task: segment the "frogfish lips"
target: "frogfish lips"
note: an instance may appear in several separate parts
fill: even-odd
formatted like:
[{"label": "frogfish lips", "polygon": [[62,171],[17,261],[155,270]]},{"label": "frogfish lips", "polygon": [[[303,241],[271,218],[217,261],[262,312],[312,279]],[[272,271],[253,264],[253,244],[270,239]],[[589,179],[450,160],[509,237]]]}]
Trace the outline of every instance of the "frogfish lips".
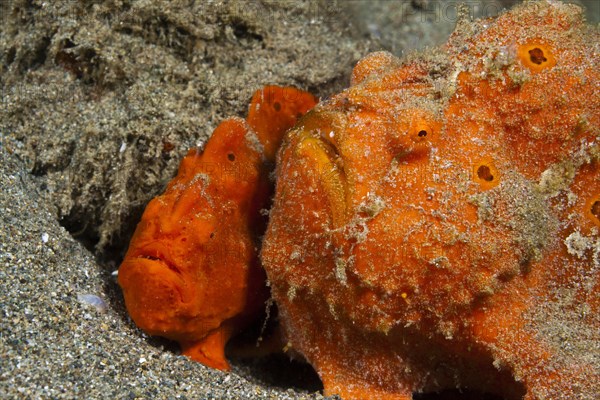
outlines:
[{"label": "frogfish lips", "polygon": [[187,332],[178,332],[175,338],[171,332],[174,326],[182,325],[182,321],[191,317],[193,305],[190,294],[189,284],[178,270],[172,267],[169,262],[160,258],[140,256],[135,258],[131,257],[125,259],[119,271],[119,283],[123,290],[126,305],[135,323],[143,330],[152,335],[160,335],[175,340],[185,339]]}]

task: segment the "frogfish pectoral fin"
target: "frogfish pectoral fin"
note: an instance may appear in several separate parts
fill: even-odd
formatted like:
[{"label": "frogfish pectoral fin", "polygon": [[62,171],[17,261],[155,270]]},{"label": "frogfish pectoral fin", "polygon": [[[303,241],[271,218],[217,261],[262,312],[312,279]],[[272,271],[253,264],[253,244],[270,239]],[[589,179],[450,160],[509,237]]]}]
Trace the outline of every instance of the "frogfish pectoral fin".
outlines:
[{"label": "frogfish pectoral fin", "polygon": [[222,325],[212,331],[206,336],[200,340],[196,341],[181,341],[179,342],[184,355],[211,368],[218,369],[224,371],[230,371],[230,366],[225,356],[225,345],[232,335],[232,331],[231,327]]},{"label": "frogfish pectoral fin", "polygon": [[361,381],[360,378],[346,376],[343,372],[334,376],[329,376],[325,374],[320,374],[324,387],[324,396],[331,396],[337,395],[344,399],[353,400],[370,400],[374,399],[381,400],[413,400],[412,391],[408,389],[404,390],[398,390],[398,388],[389,391],[383,388],[372,385],[372,382]]}]

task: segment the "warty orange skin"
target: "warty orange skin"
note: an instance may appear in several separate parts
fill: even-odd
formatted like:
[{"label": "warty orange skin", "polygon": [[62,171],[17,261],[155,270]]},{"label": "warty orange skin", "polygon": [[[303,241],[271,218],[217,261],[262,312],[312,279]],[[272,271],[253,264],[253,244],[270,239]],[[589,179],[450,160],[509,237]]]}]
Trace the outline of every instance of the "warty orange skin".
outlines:
[{"label": "warty orange skin", "polygon": [[[350,88],[313,108],[286,136],[278,154],[276,194],[261,254],[289,347],[304,356],[322,378],[326,395],[338,394],[345,399],[411,399],[414,392],[463,387],[497,394],[513,399],[557,399],[590,398],[600,393],[599,360],[588,352],[600,343],[599,291],[600,251],[599,227],[600,165],[600,72],[599,31],[585,24],[577,7],[544,1],[525,4],[495,19],[459,23],[456,31],[443,48],[400,60],[382,51],[368,56],[357,64]],[[577,324],[576,334],[565,327]]]}]

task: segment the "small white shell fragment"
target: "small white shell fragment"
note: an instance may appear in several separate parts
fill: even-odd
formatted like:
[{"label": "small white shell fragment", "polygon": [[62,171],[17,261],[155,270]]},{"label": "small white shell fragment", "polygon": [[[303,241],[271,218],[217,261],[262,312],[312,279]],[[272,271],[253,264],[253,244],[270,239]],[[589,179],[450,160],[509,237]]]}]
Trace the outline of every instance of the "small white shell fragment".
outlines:
[{"label": "small white shell fragment", "polygon": [[119,153],[123,153],[126,149],[127,145],[125,142],[122,142],[119,150]]},{"label": "small white shell fragment", "polygon": [[47,243],[49,239],[49,234],[45,232],[43,234],[42,232],[41,238],[43,243]]},{"label": "small white shell fragment", "polygon": [[90,305],[94,307],[97,311],[103,313],[107,311],[108,307],[106,303],[105,303],[103,299],[96,295],[90,294],[78,294],[77,299],[83,304]]},{"label": "small white shell fragment", "polygon": [[111,274],[111,276],[116,277],[118,276],[118,270],[114,270]]}]

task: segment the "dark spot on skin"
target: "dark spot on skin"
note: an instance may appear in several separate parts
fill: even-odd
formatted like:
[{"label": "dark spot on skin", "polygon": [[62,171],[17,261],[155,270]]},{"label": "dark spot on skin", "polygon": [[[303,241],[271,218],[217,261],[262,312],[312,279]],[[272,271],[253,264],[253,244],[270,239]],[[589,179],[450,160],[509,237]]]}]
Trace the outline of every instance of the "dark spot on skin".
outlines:
[{"label": "dark spot on skin", "polygon": [[529,53],[531,62],[536,63],[534,64],[540,65],[545,62],[547,61],[547,59],[544,55],[543,51],[539,48],[535,48],[529,51]]},{"label": "dark spot on skin", "polygon": [[477,175],[479,178],[488,182],[491,182],[494,178],[488,166],[482,165],[477,170]]},{"label": "dark spot on skin", "polygon": [[418,136],[421,137],[425,137],[427,135],[427,131],[423,130],[422,130],[418,132]]},{"label": "dark spot on skin", "polygon": [[214,234],[215,236],[214,232],[211,232],[210,235],[211,240],[213,237],[214,239]]},{"label": "dark spot on skin", "polygon": [[591,212],[600,222],[600,200],[598,200],[594,202],[591,207]]},{"label": "dark spot on skin", "polygon": [[281,104],[278,102],[274,102],[273,105],[273,109],[274,107],[275,111],[280,111],[281,109]]},{"label": "dark spot on skin", "polygon": [[232,153],[228,153],[227,157],[229,161],[234,161],[235,159],[235,155]]}]

